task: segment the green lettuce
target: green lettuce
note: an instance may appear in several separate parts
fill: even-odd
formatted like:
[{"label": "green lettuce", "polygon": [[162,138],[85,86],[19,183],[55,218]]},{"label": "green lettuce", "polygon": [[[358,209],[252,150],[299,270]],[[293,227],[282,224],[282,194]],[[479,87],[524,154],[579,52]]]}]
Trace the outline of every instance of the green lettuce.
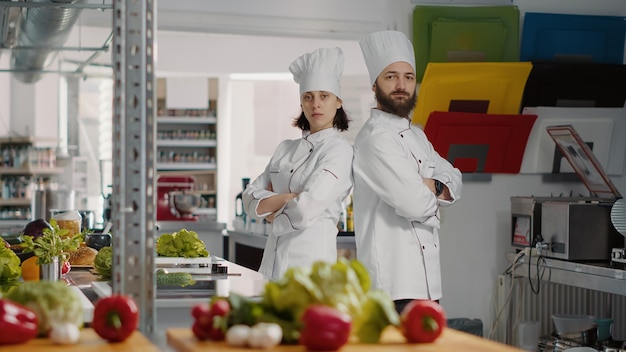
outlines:
[{"label": "green lettuce", "polygon": [[20,266],[21,262],[19,258],[14,251],[9,248],[5,247],[4,245],[0,245],[0,283],[6,283],[11,281],[16,280],[21,276],[21,268]]},{"label": "green lettuce", "polygon": [[189,231],[185,229],[181,229],[180,231],[169,234],[164,234],[158,237],[156,243],[156,249],[157,255],[165,257],[182,257],[187,258],[208,257],[210,252],[206,249],[204,242],[200,240],[197,233],[193,231]]},{"label": "green lettuce", "polygon": [[100,279],[106,281],[111,280],[112,276],[112,261],[113,263],[112,254],[112,247],[108,246],[101,248],[96,255],[94,261],[94,267]]}]

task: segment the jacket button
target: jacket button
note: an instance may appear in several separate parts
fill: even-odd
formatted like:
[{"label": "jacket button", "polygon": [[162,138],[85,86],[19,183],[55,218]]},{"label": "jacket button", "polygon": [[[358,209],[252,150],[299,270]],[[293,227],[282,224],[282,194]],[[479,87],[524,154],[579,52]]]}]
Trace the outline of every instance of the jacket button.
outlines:
[{"label": "jacket button", "polygon": [[291,171],[290,169],[290,173],[293,173],[294,170],[292,169]]},{"label": "jacket button", "polygon": [[422,246],[422,249],[425,250],[425,246]]},{"label": "jacket button", "polygon": [[312,152],[312,149],[310,149],[309,152]]},{"label": "jacket button", "polygon": [[421,158],[420,160],[419,158],[418,163],[422,163]]}]

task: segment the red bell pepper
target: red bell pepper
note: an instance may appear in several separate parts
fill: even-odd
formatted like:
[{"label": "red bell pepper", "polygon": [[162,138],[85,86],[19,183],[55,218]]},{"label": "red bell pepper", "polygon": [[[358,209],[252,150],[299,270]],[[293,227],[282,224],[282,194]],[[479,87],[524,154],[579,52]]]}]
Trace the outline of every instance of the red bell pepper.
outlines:
[{"label": "red bell pepper", "polygon": [[209,304],[198,304],[192,307],[191,314],[195,320],[192,326],[192,331],[198,340],[206,340],[208,339],[217,341],[224,340],[226,327],[225,320],[230,311],[230,303],[224,299],[218,299]]},{"label": "red bell pepper", "polygon": [[441,334],[447,323],[445,311],[437,302],[426,300],[414,300],[407,305],[403,310],[400,317],[401,324],[400,329],[408,341],[414,343],[427,343],[436,340]]},{"label": "red bell pepper", "polygon": [[306,346],[307,350],[314,351],[333,351],[337,350],[347,343],[351,332],[352,322],[350,316],[332,307],[316,304],[308,306],[301,318],[304,326],[301,332],[299,343]]},{"label": "red bell pepper", "polygon": [[98,335],[104,339],[111,342],[120,342],[126,339],[137,329],[139,318],[139,313],[135,302],[131,297],[119,294],[102,298],[97,301],[94,308],[93,319],[91,326]]},{"label": "red bell pepper", "polygon": [[23,343],[38,336],[38,319],[36,313],[30,309],[17,303],[4,299],[0,299],[0,345],[16,344]]}]

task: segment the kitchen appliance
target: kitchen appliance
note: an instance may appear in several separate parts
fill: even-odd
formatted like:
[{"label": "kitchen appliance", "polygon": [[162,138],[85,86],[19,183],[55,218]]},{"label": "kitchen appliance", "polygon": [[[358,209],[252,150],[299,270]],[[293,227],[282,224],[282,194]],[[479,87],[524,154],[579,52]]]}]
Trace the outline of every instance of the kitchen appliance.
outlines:
[{"label": "kitchen appliance", "polygon": [[197,207],[195,209],[188,196],[194,196],[185,192],[194,191],[195,179],[190,176],[165,176],[161,175],[157,179],[157,221],[197,221],[198,217],[192,214]]},{"label": "kitchen appliance", "polygon": [[202,202],[202,199],[198,194],[188,193],[185,191],[175,192],[170,192],[169,195],[170,208],[175,210],[180,217],[181,218],[186,219],[195,218],[192,220],[197,220],[194,214]]},{"label": "kitchen appliance", "polygon": [[624,247],[624,237],[616,230],[611,221],[610,215],[613,205],[621,196],[589,148],[583,141],[572,126],[552,126],[545,128],[592,195],[585,197],[511,197],[511,211],[512,217],[511,242],[514,247],[542,247],[541,256],[574,261],[610,261],[613,247]]},{"label": "kitchen appliance", "polygon": [[[611,211],[611,221],[616,230],[623,236],[626,236],[626,200],[622,198],[616,201]],[[612,267],[622,269],[626,269],[626,248],[613,248],[611,255]]]}]

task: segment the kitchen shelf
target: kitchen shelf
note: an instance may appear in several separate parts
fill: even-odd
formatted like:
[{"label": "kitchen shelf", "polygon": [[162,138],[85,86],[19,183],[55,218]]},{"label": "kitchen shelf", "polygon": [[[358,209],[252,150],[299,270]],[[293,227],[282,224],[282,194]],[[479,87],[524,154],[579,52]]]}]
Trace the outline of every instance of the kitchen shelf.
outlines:
[{"label": "kitchen shelf", "polygon": [[173,162],[171,163],[157,163],[156,165],[158,170],[170,171],[174,171],[178,170],[182,171],[195,170],[216,170],[217,166],[215,163],[177,163]]},{"label": "kitchen shelf", "polygon": [[163,116],[161,117],[157,117],[157,123],[160,124],[205,124],[209,125],[217,123],[217,118],[213,116],[207,117],[185,116]]},{"label": "kitchen shelf", "polygon": [[10,199],[0,199],[0,207],[5,206],[18,206],[16,207],[23,206],[30,206],[32,201],[30,198],[14,198]]},{"label": "kitchen shelf", "polygon": [[193,190],[186,190],[185,193],[195,194],[202,198],[201,206],[193,213],[202,221],[217,221],[216,201],[217,197],[217,125],[218,121],[216,114],[218,84],[216,78],[207,78],[207,83],[209,87],[207,99],[208,103],[205,108],[189,107],[176,107],[168,106],[168,89],[179,89],[176,85],[168,86],[166,79],[161,78],[157,80],[157,134],[156,138],[157,156],[156,169],[159,176],[175,176],[193,177],[194,181]]},{"label": "kitchen shelf", "polygon": [[20,167],[0,167],[0,175],[40,175],[44,176],[49,175],[56,175],[60,174],[64,171],[63,168],[42,168]]},{"label": "kitchen shelf", "polygon": [[0,170],[1,191],[2,195],[0,201],[0,219],[4,225],[11,220],[21,221],[30,220],[34,213],[32,197],[32,191],[36,188],[35,184],[41,180],[64,174],[65,169],[59,164],[53,147],[46,146],[51,140],[26,137],[0,137],[0,155],[2,159]]},{"label": "kitchen shelf", "polygon": [[10,235],[14,235],[20,232],[21,232],[21,228],[22,228],[32,220],[29,219],[0,219],[0,229],[1,227],[3,234],[6,229],[10,229],[14,231],[7,233]]},{"label": "kitchen shelf", "polygon": [[157,139],[157,147],[161,147],[194,148],[203,148],[201,147],[213,148],[217,147],[217,140],[211,140],[203,139],[205,140],[193,139]]}]

